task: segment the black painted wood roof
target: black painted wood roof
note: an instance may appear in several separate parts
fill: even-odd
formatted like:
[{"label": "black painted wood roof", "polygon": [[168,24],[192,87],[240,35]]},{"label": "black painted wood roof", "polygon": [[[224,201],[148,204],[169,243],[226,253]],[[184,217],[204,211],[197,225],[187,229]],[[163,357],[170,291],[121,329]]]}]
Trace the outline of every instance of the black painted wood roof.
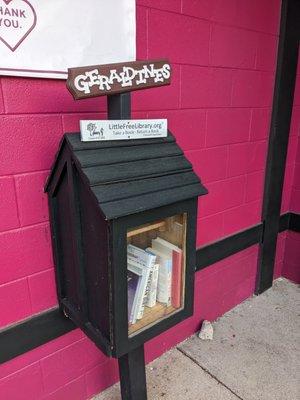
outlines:
[{"label": "black painted wood roof", "polygon": [[70,149],[74,162],[84,180],[95,196],[102,211],[107,219],[111,219],[147,210],[208,193],[193,170],[191,163],[186,159],[181,149],[176,143],[174,136],[169,132],[168,137],[164,138],[97,142],[81,142],[79,134],[65,134],[61,148],[54,165],[46,187],[47,189],[56,170],[55,166],[62,155],[64,144]]}]

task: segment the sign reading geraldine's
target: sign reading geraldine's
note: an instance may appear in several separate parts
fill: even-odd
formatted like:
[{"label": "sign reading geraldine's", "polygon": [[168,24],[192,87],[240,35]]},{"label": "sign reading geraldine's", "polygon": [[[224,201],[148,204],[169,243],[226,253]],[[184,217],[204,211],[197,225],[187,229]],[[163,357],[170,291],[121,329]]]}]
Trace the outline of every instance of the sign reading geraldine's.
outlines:
[{"label": "sign reading geraldine's", "polygon": [[165,85],[169,85],[171,80],[171,66],[168,60],[148,60],[146,61],[141,61],[103,65],[71,68],[68,71],[67,87],[72,94],[75,100],[113,94],[142,89]]}]

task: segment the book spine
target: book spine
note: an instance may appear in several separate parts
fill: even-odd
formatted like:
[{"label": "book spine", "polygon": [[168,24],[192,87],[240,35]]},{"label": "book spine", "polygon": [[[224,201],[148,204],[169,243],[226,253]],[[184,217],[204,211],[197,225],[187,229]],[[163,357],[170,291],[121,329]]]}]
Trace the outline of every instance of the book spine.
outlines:
[{"label": "book spine", "polygon": [[156,304],[157,292],[158,278],[159,268],[159,264],[154,264],[152,272],[151,280],[151,284],[149,294],[147,299],[147,303],[146,305],[151,308],[152,306],[153,308]]},{"label": "book spine", "polygon": [[134,299],[133,304],[132,306],[130,315],[129,320],[130,323],[133,324],[136,322],[136,312],[138,296],[138,292],[140,291],[141,281],[141,279],[140,279],[138,284]]},{"label": "book spine", "polygon": [[142,278],[142,282],[140,288],[140,289],[137,294],[137,300],[135,313],[134,320],[138,319],[138,317],[142,318],[141,315],[143,312],[144,311],[143,306],[143,302],[147,286],[149,275],[150,271],[149,268],[145,268],[143,277]]},{"label": "book spine", "polygon": [[157,294],[157,300],[162,303],[166,304],[168,307],[171,303],[171,296],[172,274],[172,268],[171,263],[167,262],[163,262],[160,266],[158,279]]},{"label": "book spine", "polygon": [[132,245],[128,245],[127,248],[127,255],[134,258],[136,262],[148,268],[150,268],[154,265],[156,258],[156,256],[146,252],[146,251],[137,247]]},{"label": "book spine", "polygon": [[179,308],[181,305],[181,292],[182,270],[182,252],[178,252],[173,250],[172,255],[172,281],[171,300],[172,306],[175,308]]},{"label": "book spine", "polygon": [[142,319],[144,312],[145,307],[147,303],[147,301],[150,291],[152,275],[153,269],[152,269],[148,271],[150,272],[149,273],[146,288],[144,292],[144,294],[141,307],[137,315],[137,319]]}]

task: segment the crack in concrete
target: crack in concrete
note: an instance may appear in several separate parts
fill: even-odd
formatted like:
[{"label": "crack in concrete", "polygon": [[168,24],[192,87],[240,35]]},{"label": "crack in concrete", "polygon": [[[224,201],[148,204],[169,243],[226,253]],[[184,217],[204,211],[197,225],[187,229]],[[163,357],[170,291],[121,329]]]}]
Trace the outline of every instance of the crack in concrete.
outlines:
[{"label": "crack in concrete", "polygon": [[215,376],[207,369],[204,367],[196,360],[182,349],[178,347],[176,347],[176,349],[198,366],[205,372],[210,376],[216,381],[224,387],[240,400],[245,400],[236,393],[229,387],[221,381]]}]

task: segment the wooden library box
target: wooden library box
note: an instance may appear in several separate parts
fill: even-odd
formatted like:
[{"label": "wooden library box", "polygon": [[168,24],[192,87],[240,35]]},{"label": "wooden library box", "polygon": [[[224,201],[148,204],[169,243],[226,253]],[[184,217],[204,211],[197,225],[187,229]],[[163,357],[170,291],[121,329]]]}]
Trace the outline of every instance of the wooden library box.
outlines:
[{"label": "wooden library box", "polygon": [[93,142],[81,142],[79,134],[65,134],[46,185],[49,201],[58,298],[61,309],[106,355],[118,358],[140,346],[145,342],[193,314],[197,197],[207,193],[170,131],[167,138]]}]

